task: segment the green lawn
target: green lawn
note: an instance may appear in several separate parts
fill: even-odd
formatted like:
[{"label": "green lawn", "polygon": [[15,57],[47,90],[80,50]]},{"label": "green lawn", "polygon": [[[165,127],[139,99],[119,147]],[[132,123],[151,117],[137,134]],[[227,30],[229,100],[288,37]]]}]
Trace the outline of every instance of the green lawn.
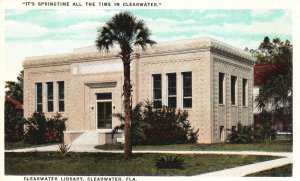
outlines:
[{"label": "green lawn", "polygon": [[[267,145],[264,141],[246,144],[184,144],[162,145],[143,145],[133,146],[133,150],[206,150],[213,150],[217,151],[221,150],[234,151],[264,151],[285,152],[292,152],[292,141],[278,140],[273,140],[270,145]],[[95,147],[98,149],[111,150],[117,150],[121,149],[120,145],[100,145]]]},{"label": "green lawn", "polygon": [[268,170],[256,173],[249,175],[247,176],[252,177],[292,177],[292,169],[293,165],[291,164],[286,165],[281,167],[275,168]]},{"label": "green lawn", "polygon": [[203,173],[225,169],[247,164],[264,161],[277,158],[278,157],[254,156],[210,155],[180,155],[180,157],[184,159],[183,169],[166,169],[160,170],[155,167],[155,158],[164,154],[134,154],[133,158],[129,161],[125,160],[123,154],[93,153],[78,153],[70,152],[65,155],[59,152],[42,152],[20,153],[11,153],[7,152],[5,155],[5,174],[10,175],[26,175],[30,174],[47,175],[128,175],[174,175],[195,175]]},{"label": "green lawn", "polygon": [[22,141],[18,142],[9,142],[5,141],[5,150],[15,149],[26,148],[35,146],[36,145],[29,144]]}]

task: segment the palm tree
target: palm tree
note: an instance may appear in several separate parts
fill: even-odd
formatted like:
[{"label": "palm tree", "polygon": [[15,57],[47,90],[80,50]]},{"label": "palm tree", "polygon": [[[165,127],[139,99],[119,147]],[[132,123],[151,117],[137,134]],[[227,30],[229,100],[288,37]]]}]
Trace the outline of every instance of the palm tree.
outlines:
[{"label": "palm tree", "polygon": [[124,150],[125,158],[128,159],[132,156],[132,150],[130,130],[131,105],[130,101],[132,88],[130,81],[130,71],[131,55],[133,52],[133,46],[140,46],[144,51],[148,44],[151,46],[157,42],[150,39],[151,34],[150,30],[146,26],[144,20],[139,20],[129,12],[121,12],[116,14],[102,27],[98,29],[99,34],[96,41],[96,45],[99,51],[105,50],[108,51],[114,44],[118,44],[120,48],[120,51],[118,55],[121,59],[123,63],[124,73],[124,78],[123,91],[124,99],[125,125],[124,134],[125,132],[125,141]]}]

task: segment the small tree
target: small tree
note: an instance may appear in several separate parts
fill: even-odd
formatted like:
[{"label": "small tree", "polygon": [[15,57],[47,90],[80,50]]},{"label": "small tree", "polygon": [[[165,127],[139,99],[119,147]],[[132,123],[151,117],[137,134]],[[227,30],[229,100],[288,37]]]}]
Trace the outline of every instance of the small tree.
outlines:
[{"label": "small tree", "polygon": [[272,72],[267,74],[261,74],[260,76],[264,81],[259,87],[259,94],[255,101],[256,101],[257,107],[264,111],[270,112],[274,115],[280,115],[280,117],[283,122],[284,130],[292,131],[292,95],[293,97],[292,88],[292,75],[293,59],[292,44],[287,40],[284,42],[277,38],[273,39],[272,41],[266,36],[263,41],[260,45],[258,49],[253,51],[257,59],[256,64],[272,64],[273,68]]},{"label": "small tree", "polygon": [[[24,123],[23,116],[23,110],[17,110],[15,107],[8,103],[5,103],[5,140],[8,141],[20,141],[23,137],[23,127]],[[5,84],[6,92],[5,90],[5,95],[21,103],[23,103],[23,79],[24,75],[23,71],[21,71],[17,78],[17,81],[6,81]]]},{"label": "small tree", "polygon": [[120,48],[120,51],[118,55],[121,59],[123,63],[124,71],[124,78],[123,91],[124,99],[125,125],[124,129],[125,131],[125,141],[124,150],[125,158],[129,159],[131,157],[132,153],[131,137],[130,133],[131,103],[130,103],[132,87],[130,77],[130,72],[131,54],[134,52],[133,47],[136,46],[140,46],[144,50],[148,45],[152,46],[156,42],[150,39],[151,34],[149,29],[146,26],[144,20],[139,20],[129,12],[123,12],[116,14],[102,27],[98,30],[99,34],[95,44],[100,51],[104,50],[108,51],[114,44],[118,44]]}]

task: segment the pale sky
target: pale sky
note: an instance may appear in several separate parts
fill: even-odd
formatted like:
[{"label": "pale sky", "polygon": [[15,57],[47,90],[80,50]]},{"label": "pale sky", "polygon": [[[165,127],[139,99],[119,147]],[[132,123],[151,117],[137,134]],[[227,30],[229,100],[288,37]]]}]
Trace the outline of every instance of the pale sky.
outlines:
[{"label": "pale sky", "polygon": [[[5,9],[5,56],[4,60],[5,74],[5,80],[16,80],[17,76],[22,69],[22,63],[25,57],[64,53],[72,52],[74,48],[89,46],[93,46],[97,35],[97,28],[100,27],[116,13],[121,11],[119,10],[88,9],[79,10],[51,9],[46,10],[42,9],[21,10]],[[152,39],[158,42],[208,36],[236,47],[242,49],[246,48],[253,49],[257,48],[265,36],[272,38],[278,37],[282,40],[289,39],[292,43],[292,13],[288,10],[165,10],[128,10],[139,18],[144,20],[152,32]]]}]

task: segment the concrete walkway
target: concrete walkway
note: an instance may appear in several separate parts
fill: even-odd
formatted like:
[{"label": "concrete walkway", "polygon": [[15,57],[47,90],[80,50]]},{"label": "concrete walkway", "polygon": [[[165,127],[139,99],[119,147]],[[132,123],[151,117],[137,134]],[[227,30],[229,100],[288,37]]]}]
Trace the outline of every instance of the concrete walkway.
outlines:
[{"label": "concrete walkway", "polygon": [[[183,151],[161,150],[133,150],[133,153],[159,153],[182,154],[204,154],[227,155],[252,155],[271,156],[275,156],[284,157],[278,159],[267,161],[246,165],[214,172],[206,173],[201,175],[197,175],[196,177],[203,176],[224,176],[228,177],[230,176],[239,177],[248,175],[254,173],[282,166],[289,164],[293,162],[292,152],[274,152],[252,151]],[[89,152],[110,153],[123,153],[123,150],[99,150],[94,148],[94,145],[71,145],[70,150],[68,151],[75,152]],[[12,150],[5,150],[5,152],[32,152],[41,151],[39,152],[48,151],[59,151],[58,145],[49,145],[31,148],[18,149]]]}]

